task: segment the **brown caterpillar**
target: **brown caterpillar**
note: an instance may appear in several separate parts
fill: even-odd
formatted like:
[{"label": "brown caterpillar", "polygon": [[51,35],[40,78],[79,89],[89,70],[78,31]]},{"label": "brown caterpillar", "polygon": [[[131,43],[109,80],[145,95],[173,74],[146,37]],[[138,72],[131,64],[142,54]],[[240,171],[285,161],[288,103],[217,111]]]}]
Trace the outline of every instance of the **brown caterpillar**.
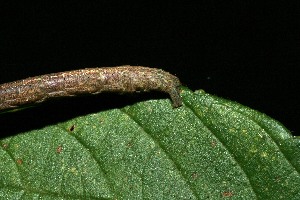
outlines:
[{"label": "brown caterpillar", "polygon": [[11,109],[27,104],[39,103],[51,98],[58,97],[74,96],[82,94],[95,94],[103,92],[117,92],[121,93],[130,92],[148,91],[155,90],[165,92],[169,94],[174,108],[178,107],[182,105],[182,101],[180,95],[180,87],[181,83],[177,77],[160,69],[138,66],[134,66],[124,65],[126,66],[97,68],[90,68],[78,70],[55,73],[32,77],[25,79],[3,84],[0,85],[0,110]]}]

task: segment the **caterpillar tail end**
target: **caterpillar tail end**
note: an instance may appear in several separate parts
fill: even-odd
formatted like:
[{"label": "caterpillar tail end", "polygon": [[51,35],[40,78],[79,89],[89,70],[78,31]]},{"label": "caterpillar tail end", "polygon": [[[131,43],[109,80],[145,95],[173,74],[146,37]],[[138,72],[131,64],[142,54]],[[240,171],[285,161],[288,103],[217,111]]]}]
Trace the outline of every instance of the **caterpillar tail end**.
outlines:
[{"label": "caterpillar tail end", "polygon": [[169,94],[170,94],[170,98],[171,98],[173,108],[177,108],[182,106],[182,99],[180,95],[180,91],[181,91],[180,87],[175,87],[177,88],[172,89]]}]

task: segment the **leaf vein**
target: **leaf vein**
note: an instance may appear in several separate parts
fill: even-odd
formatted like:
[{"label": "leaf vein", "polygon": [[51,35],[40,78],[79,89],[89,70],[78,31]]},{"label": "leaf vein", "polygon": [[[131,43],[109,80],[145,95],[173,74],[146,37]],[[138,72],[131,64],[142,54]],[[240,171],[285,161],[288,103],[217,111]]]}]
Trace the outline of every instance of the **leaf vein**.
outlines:
[{"label": "leaf vein", "polygon": [[228,152],[232,158],[237,164],[247,179],[252,190],[256,197],[257,200],[257,193],[256,193],[249,177],[245,171],[239,163],[234,156],[234,155],[227,147],[213,132],[209,126],[209,125],[206,124],[204,120],[201,120],[201,118],[197,113],[194,108],[192,108],[189,104],[184,102],[184,105],[191,110],[196,117],[200,120],[207,129],[218,141]]},{"label": "leaf vein", "polygon": [[137,121],[139,120],[134,119],[134,117],[128,113],[123,109],[119,109],[136,123],[155,143],[164,153],[167,157],[173,164],[175,168],[178,172],[184,181],[184,182],[188,187],[192,193],[195,198],[197,198],[197,194],[193,187],[187,182],[187,178],[182,172],[181,168],[177,162],[173,159],[171,157],[167,152],[166,150],[160,142],[153,137],[150,133],[150,131],[147,131],[143,126],[142,124]]}]

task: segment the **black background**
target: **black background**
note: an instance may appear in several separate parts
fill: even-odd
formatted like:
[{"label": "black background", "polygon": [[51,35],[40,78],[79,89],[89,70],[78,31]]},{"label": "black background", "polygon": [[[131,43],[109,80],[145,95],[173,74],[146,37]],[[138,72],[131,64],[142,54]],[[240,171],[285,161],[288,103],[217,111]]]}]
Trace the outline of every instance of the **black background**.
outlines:
[{"label": "black background", "polygon": [[[97,3],[89,1],[51,4],[43,2],[31,5],[27,3],[14,5],[10,3],[1,6],[0,55],[0,83],[6,82],[42,74],[89,67],[116,66],[125,64],[158,67],[177,75],[186,86],[193,90],[202,89],[209,93],[235,101],[260,111],[280,121],[295,135],[300,135],[299,114],[299,88],[297,67],[299,67],[300,39],[299,21],[300,17],[298,1],[284,1],[280,3],[260,1],[211,1],[178,2],[174,1],[162,1],[158,3],[139,1],[132,3],[128,1],[97,1]],[[130,102],[157,97],[167,98],[162,94],[148,94],[129,96],[107,94],[94,97],[86,97],[50,102],[34,108],[0,116],[1,134],[10,135],[19,131],[36,128],[80,115],[112,107],[123,106]]]}]

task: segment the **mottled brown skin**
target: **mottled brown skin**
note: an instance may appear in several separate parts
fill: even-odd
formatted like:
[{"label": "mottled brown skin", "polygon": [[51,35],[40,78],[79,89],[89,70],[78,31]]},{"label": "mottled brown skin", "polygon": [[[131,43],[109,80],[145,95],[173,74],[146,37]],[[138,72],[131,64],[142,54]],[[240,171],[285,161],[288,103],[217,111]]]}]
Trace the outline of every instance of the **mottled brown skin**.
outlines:
[{"label": "mottled brown skin", "polygon": [[169,94],[172,101],[173,107],[178,107],[182,105],[182,101],[180,95],[180,91],[179,87],[181,84],[177,77],[169,73],[159,69],[137,66],[133,66],[125,65],[127,66],[98,68],[90,68],[78,70],[63,72],[48,74],[29,78],[0,85],[0,110],[11,109],[27,104],[39,103],[51,98],[58,97],[74,96],[82,94],[95,94],[103,92],[120,92],[118,93],[145,91],[153,91],[153,90],[165,92]]}]

